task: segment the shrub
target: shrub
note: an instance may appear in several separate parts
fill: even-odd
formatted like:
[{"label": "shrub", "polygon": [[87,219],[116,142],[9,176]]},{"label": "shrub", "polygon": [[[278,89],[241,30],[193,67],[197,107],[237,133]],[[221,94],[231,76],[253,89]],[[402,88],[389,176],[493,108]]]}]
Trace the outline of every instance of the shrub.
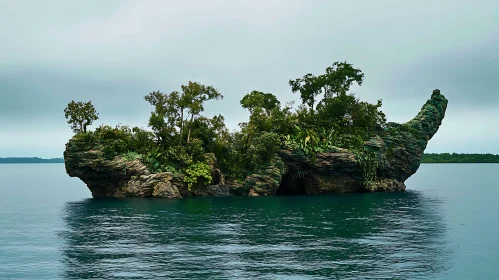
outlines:
[{"label": "shrub", "polygon": [[212,181],[211,171],[211,167],[207,164],[202,162],[198,162],[188,167],[185,171],[184,182],[188,184],[188,186],[189,192],[194,184],[198,183],[201,178],[204,185],[205,184],[210,184]]},{"label": "shrub", "polygon": [[133,161],[137,159],[142,159],[142,155],[136,152],[129,152],[122,154],[122,156],[125,160],[126,161]]}]

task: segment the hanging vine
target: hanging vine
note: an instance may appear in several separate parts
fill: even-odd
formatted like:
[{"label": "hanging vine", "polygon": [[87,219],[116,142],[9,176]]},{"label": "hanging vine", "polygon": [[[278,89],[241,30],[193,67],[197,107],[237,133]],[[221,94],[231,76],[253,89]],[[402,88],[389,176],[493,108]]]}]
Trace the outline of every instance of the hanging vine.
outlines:
[{"label": "hanging vine", "polygon": [[367,185],[377,180],[377,170],[379,166],[379,159],[377,153],[371,151],[365,150],[358,152],[353,152],[356,156],[358,162],[363,171],[364,184]]}]

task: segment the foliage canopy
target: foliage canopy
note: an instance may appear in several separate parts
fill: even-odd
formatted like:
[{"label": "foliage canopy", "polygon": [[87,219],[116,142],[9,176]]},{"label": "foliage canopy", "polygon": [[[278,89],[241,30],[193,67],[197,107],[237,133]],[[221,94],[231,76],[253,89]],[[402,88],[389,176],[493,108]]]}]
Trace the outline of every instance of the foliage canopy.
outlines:
[{"label": "foliage canopy", "polygon": [[87,133],[87,126],[91,125],[94,121],[98,119],[98,114],[91,102],[92,101],[84,102],[79,102],[71,101],[65,109],[64,111],[67,122],[71,127],[74,133],[78,133],[80,132]]},{"label": "foliage canopy", "polygon": [[203,115],[206,102],[222,99],[223,95],[216,88],[191,81],[180,87],[180,91],[173,91],[167,94],[159,91],[150,92],[143,98],[153,107],[148,124],[151,131],[138,128],[101,126],[94,131],[87,132],[86,126],[98,117],[91,103],[71,103],[65,111],[67,116],[71,116],[72,127],[79,137],[95,145],[101,145],[109,158],[120,155],[129,160],[142,160],[148,167],[151,172],[171,172],[183,174],[185,182],[191,187],[196,184],[206,184],[212,181],[211,175],[214,168],[219,168],[228,179],[241,180],[250,174],[261,172],[277,155],[282,148],[300,150],[314,159],[316,153],[345,148],[361,151],[365,141],[382,132],[386,121],[385,115],[380,109],[383,101],[379,100],[374,104],[359,100],[354,93],[349,92],[353,84],[361,85],[364,78],[362,71],[345,62],[335,62],[320,75],[308,74],[300,78],[288,81],[292,92],[300,93],[301,105],[294,109],[292,103],[282,104],[274,94],[255,90],[243,96],[239,104],[250,113],[249,121],[240,123],[240,130],[231,132],[226,128],[224,116],[220,115],[210,117]]}]

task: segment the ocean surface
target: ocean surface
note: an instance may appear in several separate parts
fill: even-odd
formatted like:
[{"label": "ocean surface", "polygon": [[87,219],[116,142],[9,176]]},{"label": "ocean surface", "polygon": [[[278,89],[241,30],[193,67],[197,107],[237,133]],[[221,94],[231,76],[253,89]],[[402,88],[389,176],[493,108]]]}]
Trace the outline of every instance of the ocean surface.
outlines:
[{"label": "ocean surface", "polygon": [[15,165],[0,165],[0,279],[267,279],[499,279],[499,164],[425,164],[407,181],[408,191],[404,193],[390,193],[265,197],[197,198],[175,200],[157,199],[93,199],[80,179],[67,177],[63,164],[19,164]]}]

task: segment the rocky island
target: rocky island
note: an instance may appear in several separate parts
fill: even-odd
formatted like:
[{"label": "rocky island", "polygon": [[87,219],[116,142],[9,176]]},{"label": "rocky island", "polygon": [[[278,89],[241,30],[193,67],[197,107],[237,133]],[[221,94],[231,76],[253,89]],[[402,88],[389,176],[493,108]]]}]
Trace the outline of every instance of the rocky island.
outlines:
[{"label": "rocky island", "polygon": [[[352,82],[362,83],[363,73],[346,63],[336,63],[319,76],[308,74],[302,78],[289,81],[293,91],[301,94],[303,104],[294,112],[289,105],[281,109],[280,103],[272,94],[253,91],[241,100],[242,106],[251,112],[250,122],[241,124],[241,132],[228,133],[221,115],[210,119],[200,115],[205,101],[222,98],[214,88],[190,82],[182,88],[182,93],[174,92],[167,95],[156,91],[144,98],[155,107],[149,122],[152,132],[137,128],[101,126],[94,131],[87,131],[86,127],[97,117],[92,105],[73,102],[73,110],[87,111],[87,118],[77,118],[77,113],[69,122],[77,134],[66,144],[64,155],[66,171],[70,176],[80,178],[88,187],[94,197],[148,197],[179,198],[193,196],[226,196],[235,195],[258,196],[297,194],[404,191],[406,187],[404,182],[419,169],[421,159],[428,142],[438,130],[444,118],[448,100],[436,89],[415,118],[404,124],[386,123],[384,114],[380,111],[381,101],[376,104],[362,102],[347,93]],[[325,97],[316,105],[314,99],[320,92]]]}]

